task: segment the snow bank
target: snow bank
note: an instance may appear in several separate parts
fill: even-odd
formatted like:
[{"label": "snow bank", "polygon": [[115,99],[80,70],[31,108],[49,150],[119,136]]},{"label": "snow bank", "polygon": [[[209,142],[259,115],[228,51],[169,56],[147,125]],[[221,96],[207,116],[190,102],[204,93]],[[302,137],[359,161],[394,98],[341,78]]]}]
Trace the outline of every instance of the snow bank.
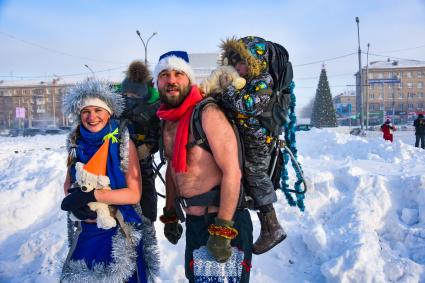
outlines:
[{"label": "snow bank", "polygon": [[[309,185],[306,201],[306,211],[302,214],[297,208],[289,207],[283,194],[279,192],[275,208],[288,235],[285,241],[264,255],[254,256],[250,282],[424,282],[425,239],[425,151],[413,147],[414,132],[395,132],[395,143],[384,142],[379,133],[370,133],[365,137],[350,136],[344,128],[331,129],[315,129],[297,134],[298,154]],[[0,138],[0,228],[0,282],[57,282],[62,262],[67,254],[66,217],[59,207],[63,194],[62,184],[65,176],[65,136],[37,137],[27,138]],[[172,245],[164,238],[161,223],[156,223],[161,255],[161,275],[158,282],[185,282],[184,271],[184,235],[177,245]],[[255,239],[259,233],[259,222],[256,214],[252,213]],[[163,185],[157,180],[158,189],[163,192]],[[160,199],[159,214],[164,203]]]}]

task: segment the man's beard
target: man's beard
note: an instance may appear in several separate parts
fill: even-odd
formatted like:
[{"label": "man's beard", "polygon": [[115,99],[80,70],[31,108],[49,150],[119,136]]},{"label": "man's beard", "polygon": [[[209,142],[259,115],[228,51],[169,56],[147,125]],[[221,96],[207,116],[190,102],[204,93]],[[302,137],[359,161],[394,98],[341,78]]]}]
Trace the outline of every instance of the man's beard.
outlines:
[{"label": "man's beard", "polygon": [[[176,84],[168,84],[163,88],[159,89],[160,99],[161,102],[171,108],[176,108],[181,105],[189,93],[191,86],[180,86]],[[171,87],[178,88],[179,92],[179,94],[170,96],[171,95],[167,95],[167,88],[168,88]]]}]

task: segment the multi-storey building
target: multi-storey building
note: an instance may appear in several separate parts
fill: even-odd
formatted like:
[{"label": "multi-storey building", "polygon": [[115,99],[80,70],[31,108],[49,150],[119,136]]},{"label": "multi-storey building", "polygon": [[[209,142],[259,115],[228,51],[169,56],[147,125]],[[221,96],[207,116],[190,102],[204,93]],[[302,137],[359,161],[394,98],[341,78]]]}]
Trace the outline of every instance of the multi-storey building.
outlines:
[{"label": "multi-storey building", "polygon": [[[50,126],[67,126],[69,122],[62,112],[62,97],[68,87],[72,87],[72,84],[58,84],[56,79],[50,83],[28,84],[0,84],[0,129],[5,128],[24,128],[33,127],[44,128]],[[209,76],[214,69],[218,67],[219,55],[216,53],[196,53],[194,54],[189,54],[191,65],[194,70],[197,82],[199,83]]]},{"label": "multi-storey building", "polygon": [[[364,116],[364,121],[372,125],[381,123],[388,118],[393,120],[395,124],[406,123],[411,123],[418,113],[425,113],[425,99],[424,95],[425,89],[425,62],[414,60],[392,60],[388,59],[387,61],[381,61],[371,62],[367,68],[363,68],[362,73],[363,89],[362,96]],[[360,111],[360,91],[358,73],[356,75],[357,88],[356,93],[358,100],[358,111]]]},{"label": "multi-storey building", "polygon": [[356,93],[353,91],[347,91],[338,95],[333,98],[333,103],[336,111],[338,123],[340,125],[351,125],[356,123]]},{"label": "multi-storey building", "polygon": [[0,85],[0,128],[18,128],[37,127],[44,128],[48,126],[63,126],[69,124],[62,112],[62,97],[67,87],[72,86],[65,84],[57,84],[55,80],[51,83],[45,83],[26,85]]}]

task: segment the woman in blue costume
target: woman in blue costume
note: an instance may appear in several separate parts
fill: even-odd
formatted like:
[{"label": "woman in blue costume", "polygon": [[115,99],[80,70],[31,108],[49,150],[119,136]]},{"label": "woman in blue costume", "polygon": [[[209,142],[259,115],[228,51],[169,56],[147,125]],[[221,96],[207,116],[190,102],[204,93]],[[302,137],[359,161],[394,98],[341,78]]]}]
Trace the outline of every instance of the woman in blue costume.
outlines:
[{"label": "woman in blue costume", "polygon": [[[67,142],[69,154],[68,161],[68,170],[64,186],[65,197],[61,204],[62,209],[72,213],[77,219],[77,229],[71,238],[70,249],[61,274],[61,282],[149,282],[154,280],[158,272],[158,255],[154,229],[150,221],[142,216],[139,204],[142,193],[140,171],[136,150],[126,128],[122,129],[116,119],[124,110],[124,102],[122,97],[112,91],[109,85],[105,82],[94,80],[87,80],[70,89],[64,97],[63,104],[64,113],[77,124],[75,129],[69,136]],[[93,190],[89,192],[83,192],[76,182],[76,162],[87,163],[102,145],[105,139],[110,139],[106,164],[106,174],[110,181],[110,190]],[[99,202],[108,204],[111,209],[111,215],[117,219],[117,226],[109,229],[98,228],[96,224],[97,213],[90,210],[88,206],[89,202]]]}]

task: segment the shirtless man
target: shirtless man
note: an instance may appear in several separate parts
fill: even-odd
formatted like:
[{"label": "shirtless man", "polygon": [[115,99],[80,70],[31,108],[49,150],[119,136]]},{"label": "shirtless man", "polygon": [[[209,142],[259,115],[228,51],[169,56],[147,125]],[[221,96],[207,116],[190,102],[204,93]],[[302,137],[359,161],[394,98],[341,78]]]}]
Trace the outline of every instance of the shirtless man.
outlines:
[{"label": "shirtless man", "polygon": [[[186,215],[186,238],[185,265],[186,277],[193,283],[193,250],[206,245],[209,251],[218,262],[225,262],[231,255],[231,246],[235,246],[244,251],[242,282],[248,282],[252,253],[252,225],[249,213],[246,209],[237,208],[240,191],[241,172],[238,160],[238,148],[235,134],[228,120],[219,107],[214,104],[209,104],[203,108],[201,117],[202,125],[210,146],[212,154],[199,146],[187,147],[194,139],[189,130],[190,118],[194,107],[202,98],[201,93],[195,84],[194,73],[190,66],[187,53],[182,51],[171,51],[161,56],[159,62],[154,71],[154,80],[160,94],[161,106],[157,113],[159,117],[165,121],[163,132],[164,152],[168,162],[166,174],[166,206],[160,219],[164,224],[164,234],[171,243],[176,244],[182,234],[182,227],[179,223],[177,216],[180,204],[183,204]],[[199,196],[212,191],[220,193],[216,203],[209,202],[205,205],[191,205],[192,201],[199,201]]]}]

